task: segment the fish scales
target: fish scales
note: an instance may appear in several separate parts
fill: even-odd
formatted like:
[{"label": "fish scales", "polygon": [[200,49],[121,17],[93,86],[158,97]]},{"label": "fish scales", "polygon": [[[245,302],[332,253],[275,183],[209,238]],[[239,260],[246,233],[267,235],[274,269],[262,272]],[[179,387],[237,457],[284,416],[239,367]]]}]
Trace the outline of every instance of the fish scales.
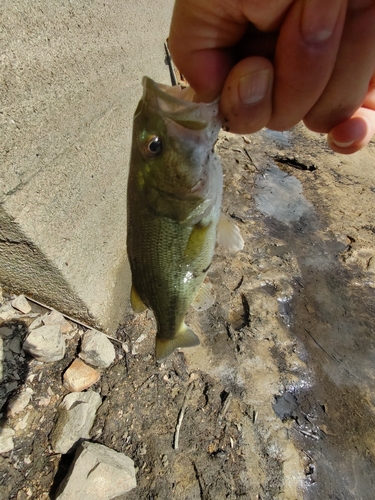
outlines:
[{"label": "fish scales", "polygon": [[[212,250],[216,237],[216,228],[211,224],[207,231],[204,251],[198,252],[194,259],[185,254],[189,239],[193,231],[192,227],[181,227],[181,224],[170,219],[153,216],[145,211],[133,220],[135,231],[130,231],[130,240],[137,243],[129,246],[136,250],[131,257],[133,264],[133,285],[143,301],[154,313],[162,335],[173,335],[176,325],[180,325],[192,300],[200,287],[212,259]],[[165,300],[160,300],[163,295]]]}]

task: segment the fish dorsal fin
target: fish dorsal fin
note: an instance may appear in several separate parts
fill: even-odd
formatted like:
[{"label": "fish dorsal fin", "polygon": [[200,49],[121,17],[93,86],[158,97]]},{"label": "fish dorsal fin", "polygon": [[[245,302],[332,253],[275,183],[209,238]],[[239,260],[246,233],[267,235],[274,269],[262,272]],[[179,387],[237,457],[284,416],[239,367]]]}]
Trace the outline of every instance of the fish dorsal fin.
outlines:
[{"label": "fish dorsal fin", "polygon": [[243,250],[244,246],[244,241],[240,233],[238,226],[227,216],[222,213],[221,212],[217,228],[217,243],[222,246],[234,251]]},{"label": "fish dorsal fin", "polygon": [[204,282],[199,289],[197,294],[194,299],[191,305],[192,305],[194,309],[200,312],[206,310],[210,307],[215,303],[215,297],[212,288],[212,284],[208,282],[208,283]]},{"label": "fish dorsal fin", "polygon": [[156,337],[155,354],[156,361],[160,361],[170,355],[177,348],[187,347],[191,347],[199,345],[200,343],[199,339],[195,333],[183,322],[180,328],[173,338],[165,339]]},{"label": "fish dorsal fin", "polygon": [[134,286],[135,285],[132,285],[131,292],[130,301],[131,299],[131,304],[132,308],[135,313],[139,313],[144,312],[147,308],[147,307],[143,302],[139,296]]}]

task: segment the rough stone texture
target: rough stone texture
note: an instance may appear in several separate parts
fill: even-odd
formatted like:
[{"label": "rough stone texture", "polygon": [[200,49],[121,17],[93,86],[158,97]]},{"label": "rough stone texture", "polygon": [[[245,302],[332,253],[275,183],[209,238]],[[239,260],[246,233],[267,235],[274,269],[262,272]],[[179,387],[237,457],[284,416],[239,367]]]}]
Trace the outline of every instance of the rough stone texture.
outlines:
[{"label": "rough stone texture", "polygon": [[14,337],[9,341],[8,345],[9,351],[10,349],[13,353],[20,354],[22,350],[21,343],[21,339],[17,336],[15,337]]},{"label": "rough stone texture", "polygon": [[29,326],[29,331],[30,331],[34,330],[38,328],[44,324],[43,321],[44,317],[40,316],[39,316],[35,318]]},{"label": "rough stone texture", "polygon": [[127,492],[136,487],[136,481],[134,463],[130,458],[103,445],[87,442],[83,442],[77,450],[74,461],[66,477],[60,487],[57,495],[56,500],[79,500],[83,498],[89,498],[92,500],[110,500],[119,496]]},{"label": "rough stone texture", "polygon": [[132,117],[141,93],[141,79],[144,74],[169,84],[168,68],[164,63],[164,42],[168,32],[173,0],[155,0],[150,8],[149,2],[97,1],[72,3],[67,0],[36,1],[29,3],[19,0],[3,0],[0,27],[1,37],[0,126],[1,130],[0,165],[0,282],[18,292],[27,294],[61,311],[105,328],[116,328],[128,306],[129,275],[126,254],[126,186],[131,137]]},{"label": "rough stone texture", "polygon": [[7,339],[12,337],[13,335],[13,329],[9,327],[5,326],[1,327],[0,328],[0,337],[4,339]]},{"label": "rough stone texture", "polygon": [[23,349],[39,361],[48,362],[52,362],[57,361],[63,358],[65,354],[65,341],[60,331],[60,327],[57,325],[46,325],[31,331],[31,332],[26,339],[23,345]]},{"label": "rough stone texture", "polygon": [[115,350],[109,339],[101,332],[92,330],[85,333],[82,342],[80,356],[83,360],[95,366],[106,368],[115,360]]},{"label": "rough stone texture", "polygon": [[[18,312],[9,304],[3,304],[0,308],[0,320],[5,320],[5,321],[15,316]],[[1,231],[1,227],[0,229]]]},{"label": "rough stone texture", "polygon": [[46,325],[58,325],[60,329],[60,332],[64,334],[71,332],[73,328],[72,324],[64,318],[64,316],[59,312],[53,309],[50,313],[43,318],[43,323]]},{"label": "rough stone texture", "polygon": [[101,404],[101,398],[99,394],[93,391],[88,391],[84,393],[78,393],[76,392],[68,394],[63,400],[59,408],[59,413],[56,425],[51,435],[51,442],[54,452],[59,453],[67,453],[73,451],[79,440],[89,438],[89,433],[95,419],[95,415],[97,410]]},{"label": "rough stone texture", "polygon": [[25,390],[10,399],[8,406],[8,415],[13,417],[24,410],[29,403],[33,392],[32,388],[26,388]]},{"label": "rough stone texture", "polygon": [[29,302],[27,300],[24,295],[19,295],[19,296],[15,298],[12,302],[12,306],[19,311],[25,314],[29,313],[31,310],[31,306]]},{"label": "rough stone texture", "polygon": [[15,431],[8,427],[1,428],[0,426],[0,453],[5,453],[10,451],[14,449],[13,436],[15,435]]},{"label": "rough stone texture", "polygon": [[64,386],[69,390],[73,392],[80,392],[90,387],[100,379],[100,373],[93,368],[87,365],[80,359],[75,359],[66,371],[63,376]]}]

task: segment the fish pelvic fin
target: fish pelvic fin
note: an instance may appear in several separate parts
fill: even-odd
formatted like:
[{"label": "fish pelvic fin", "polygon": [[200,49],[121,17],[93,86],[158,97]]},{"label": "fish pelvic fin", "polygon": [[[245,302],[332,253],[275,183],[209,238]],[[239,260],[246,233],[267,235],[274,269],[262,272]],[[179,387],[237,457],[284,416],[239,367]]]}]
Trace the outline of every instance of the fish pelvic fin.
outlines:
[{"label": "fish pelvic fin", "polygon": [[134,286],[135,285],[132,285],[131,292],[130,301],[131,299],[131,304],[132,308],[135,313],[139,313],[144,312],[147,308],[147,307],[143,302],[139,296]]},{"label": "fish pelvic fin", "polygon": [[199,345],[200,341],[196,334],[183,322],[182,325],[174,337],[169,339],[164,339],[156,338],[155,355],[156,361],[160,361],[168,356],[173,353],[176,348],[191,347]]}]

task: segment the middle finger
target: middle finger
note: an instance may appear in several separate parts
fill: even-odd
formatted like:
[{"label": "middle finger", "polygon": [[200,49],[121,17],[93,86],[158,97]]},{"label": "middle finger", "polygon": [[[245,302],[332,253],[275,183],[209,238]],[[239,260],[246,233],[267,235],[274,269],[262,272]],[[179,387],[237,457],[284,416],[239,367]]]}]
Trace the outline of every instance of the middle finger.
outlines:
[{"label": "middle finger", "polygon": [[321,95],[331,75],[335,62],[345,19],[346,5],[346,0],[305,0],[293,4],[281,28],[276,48],[274,67],[275,68],[272,116],[267,126],[272,129],[283,130],[290,128],[302,120]]}]

